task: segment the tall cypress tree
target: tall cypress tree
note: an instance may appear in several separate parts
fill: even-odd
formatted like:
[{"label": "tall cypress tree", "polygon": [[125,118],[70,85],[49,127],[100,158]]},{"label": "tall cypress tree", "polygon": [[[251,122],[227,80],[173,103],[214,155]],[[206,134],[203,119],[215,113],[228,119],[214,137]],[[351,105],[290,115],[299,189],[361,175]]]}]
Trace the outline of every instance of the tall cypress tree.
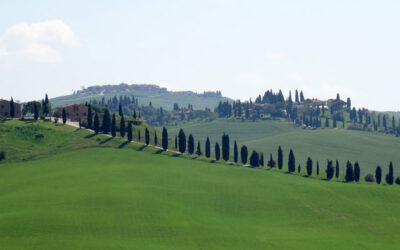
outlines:
[{"label": "tall cypress tree", "polygon": [[320,171],[319,163],[317,160],[316,171],[318,177],[319,175],[319,171],[320,173],[319,169]]},{"label": "tall cypress tree", "polygon": [[306,167],[307,171],[307,175],[309,176],[313,175],[312,174],[313,163],[312,160],[309,156],[307,159]]},{"label": "tall cypress tree", "polygon": [[128,129],[127,133],[128,131],[127,136],[127,138],[129,142],[131,142],[133,137],[132,134],[132,123],[130,122],[128,122]]},{"label": "tall cypress tree", "polygon": [[113,114],[112,119],[111,129],[111,133],[112,137],[115,137],[116,135],[116,119],[115,114]]},{"label": "tall cypress tree", "polygon": [[295,162],[295,157],[292,149],[290,149],[290,151],[288,161],[288,172],[293,173],[291,172],[295,172],[296,165]]},{"label": "tall cypress tree", "polygon": [[13,118],[15,117],[15,107],[13,98],[11,98],[10,103],[10,117]]},{"label": "tall cypress tree", "polygon": [[338,160],[336,160],[336,165],[335,169],[336,167],[335,176],[337,180],[339,177],[340,172],[340,168]]},{"label": "tall cypress tree", "polygon": [[174,146],[175,150],[179,149],[178,148],[178,140],[176,135],[175,137]]},{"label": "tall cypress tree", "polygon": [[282,169],[283,165],[283,152],[281,148],[281,146],[279,146],[278,151],[278,169]]},{"label": "tall cypress tree", "polygon": [[122,115],[120,121],[120,135],[123,139],[125,135],[125,130],[126,130],[125,126],[125,122],[124,115]]},{"label": "tall cypress tree", "polygon": [[205,144],[205,156],[208,158],[210,158],[211,154],[210,141],[208,136]]},{"label": "tall cypress tree", "polygon": [[238,161],[238,148],[236,140],[234,142],[234,162],[237,163]]},{"label": "tall cypress tree", "polygon": [[65,126],[67,120],[67,116],[65,108],[63,108],[62,113],[62,121]]},{"label": "tall cypress tree", "polygon": [[270,158],[267,165],[271,168],[274,168],[275,166],[275,160],[274,162],[272,154],[270,154]]},{"label": "tall cypress tree", "polygon": [[87,122],[87,127],[90,129],[92,129],[93,117],[91,104],[89,104],[88,107]]},{"label": "tall cypress tree", "polygon": [[191,156],[194,152],[194,138],[191,133],[188,138],[188,152]]},{"label": "tall cypress tree", "polygon": [[166,128],[164,127],[163,126],[162,137],[162,146],[164,151],[166,151],[168,148],[168,133]]},{"label": "tall cypress tree", "polygon": [[201,156],[202,155],[200,141],[198,141],[197,148],[197,152],[196,152],[198,156]]},{"label": "tall cypress tree", "polygon": [[394,181],[393,170],[393,166],[392,162],[390,162],[389,167],[389,171],[387,175],[386,176],[386,183],[390,185],[392,185]]},{"label": "tall cypress tree", "polygon": [[334,170],[332,161],[329,161],[328,159],[327,163],[326,176],[327,180],[331,180],[334,174]]},{"label": "tall cypress tree", "polygon": [[111,124],[110,113],[107,107],[104,111],[103,118],[102,127],[102,131],[104,134],[108,134],[110,130]]},{"label": "tall cypress tree", "polygon": [[228,161],[229,159],[230,150],[229,135],[228,135],[224,133],[222,137],[222,157],[224,161]]},{"label": "tall cypress tree", "polygon": [[157,146],[158,144],[158,139],[156,131],[154,133],[154,145]]},{"label": "tall cypress tree", "polygon": [[354,167],[354,178],[355,182],[359,182],[360,178],[360,167],[358,162],[355,162]]},{"label": "tall cypress tree", "polygon": [[375,177],[377,184],[380,184],[381,183],[382,175],[382,170],[380,166],[377,166],[375,172]]},{"label": "tall cypress tree", "polygon": [[37,121],[39,117],[39,107],[38,106],[39,104],[35,102],[34,105],[34,120]]},{"label": "tall cypress tree", "polygon": [[243,165],[246,165],[248,157],[248,151],[246,146],[244,144],[241,148],[241,160]]},{"label": "tall cypress tree", "polygon": [[217,141],[215,144],[215,160],[219,161],[219,159],[221,156],[221,148],[220,150],[219,145]]},{"label": "tall cypress tree", "polygon": [[260,153],[259,165],[263,167],[264,165],[264,157],[263,153]]},{"label": "tall cypress tree", "polygon": [[98,114],[96,113],[94,117],[94,122],[93,127],[95,134],[98,134],[99,132],[100,127]]},{"label": "tall cypress tree", "polygon": [[259,167],[259,154],[254,150],[253,150],[251,155],[250,158],[250,166],[253,167]]},{"label": "tall cypress tree", "polygon": [[145,133],[145,142],[146,146],[148,146],[150,142],[150,136],[148,128],[146,126]]},{"label": "tall cypress tree", "polygon": [[180,129],[178,136],[179,144],[179,151],[180,153],[184,153],[186,150],[186,137],[184,132],[183,129]]},{"label": "tall cypress tree", "polygon": [[119,105],[119,116],[122,116],[123,114],[122,108],[122,104],[120,102]]},{"label": "tall cypress tree", "polygon": [[353,182],[354,180],[354,172],[352,164],[348,161],[347,160],[346,168],[345,181],[348,182]]}]

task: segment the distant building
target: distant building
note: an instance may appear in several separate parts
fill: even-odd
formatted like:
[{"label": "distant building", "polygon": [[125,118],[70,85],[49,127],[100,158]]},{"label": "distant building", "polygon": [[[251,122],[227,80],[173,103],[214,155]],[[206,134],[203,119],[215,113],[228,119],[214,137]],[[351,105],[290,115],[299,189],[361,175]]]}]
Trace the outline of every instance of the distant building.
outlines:
[{"label": "distant building", "polygon": [[[11,117],[10,114],[10,110],[11,106],[10,104],[11,102],[7,100],[0,99],[0,116],[5,117]],[[20,118],[21,116],[21,104],[17,103],[14,102],[14,117],[16,118]]]},{"label": "distant building", "polygon": [[65,109],[67,115],[67,119],[69,119],[72,121],[79,121],[80,118],[81,120],[82,121],[87,120],[88,111],[88,107],[84,105],[80,104],[73,104],[63,107],[58,107],[57,112],[59,117],[61,118],[62,116],[63,109]]}]

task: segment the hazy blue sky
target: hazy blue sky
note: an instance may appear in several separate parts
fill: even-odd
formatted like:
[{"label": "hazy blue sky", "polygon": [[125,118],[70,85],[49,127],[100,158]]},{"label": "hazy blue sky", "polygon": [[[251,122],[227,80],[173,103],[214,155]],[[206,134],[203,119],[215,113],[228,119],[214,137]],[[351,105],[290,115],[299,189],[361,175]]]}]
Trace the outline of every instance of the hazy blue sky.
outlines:
[{"label": "hazy blue sky", "polygon": [[47,92],[51,97],[68,94],[81,87],[95,84],[140,83],[158,84],[173,90],[221,90],[223,95],[242,99],[252,98],[268,89],[283,90],[286,96],[290,89],[302,89],[307,97],[314,96],[324,98],[334,97],[338,91],[343,98],[351,96],[354,105],[379,110],[400,110],[400,1],[269,1],[209,0],[189,1],[36,1],[0,0],[0,97],[21,100],[40,98]]}]

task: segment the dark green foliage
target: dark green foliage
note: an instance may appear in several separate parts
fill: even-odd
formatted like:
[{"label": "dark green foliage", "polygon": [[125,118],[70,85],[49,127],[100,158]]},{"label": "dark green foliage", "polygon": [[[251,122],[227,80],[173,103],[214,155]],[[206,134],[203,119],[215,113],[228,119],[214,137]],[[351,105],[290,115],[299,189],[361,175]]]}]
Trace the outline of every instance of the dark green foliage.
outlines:
[{"label": "dark green foliage", "polygon": [[150,142],[150,134],[148,129],[146,126],[145,131],[145,145],[148,146]]},{"label": "dark green foliage", "polygon": [[188,152],[191,156],[194,152],[194,147],[195,147],[194,145],[195,141],[194,143],[194,138],[192,134],[190,134],[188,138]]},{"label": "dark green foliage", "polygon": [[116,117],[114,113],[112,117],[111,128],[111,133],[112,137],[115,137],[116,135]]},{"label": "dark green foliage", "polygon": [[299,164],[297,168],[298,173],[300,174],[301,172],[301,165]]},{"label": "dark green foliage", "polygon": [[174,145],[175,150],[179,149],[178,148],[178,141],[177,136],[175,136]]},{"label": "dark green foliage", "polygon": [[35,103],[34,106],[34,120],[38,120],[39,116],[39,108],[37,103]]},{"label": "dark green foliage", "polygon": [[198,141],[196,154],[199,156],[201,156],[202,155],[200,141]]},{"label": "dark green foliage", "polygon": [[389,170],[388,175],[387,173],[385,180],[386,178],[386,182],[388,185],[392,185],[394,181],[393,169],[393,165],[391,161],[389,165]]},{"label": "dark green foliage", "polygon": [[132,123],[130,122],[128,122],[128,125],[127,138],[128,141],[131,142],[133,137],[132,132],[133,132],[132,129]]},{"label": "dark green foliage", "polygon": [[320,169],[318,160],[317,162],[316,169],[317,176],[319,176]]},{"label": "dark green foliage", "polygon": [[290,149],[290,151],[288,161],[288,172],[293,173],[291,172],[295,172],[296,165],[295,162],[295,157],[292,149]]},{"label": "dark green foliage", "polygon": [[120,135],[123,139],[124,138],[126,129],[125,126],[125,122],[124,115],[122,115],[120,121]]},{"label": "dark green foliage", "polygon": [[244,144],[241,148],[241,160],[243,165],[245,165],[247,163],[248,155],[248,151],[246,146]]},{"label": "dark green foliage", "polygon": [[102,131],[104,134],[108,134],[109,133],[111,128],[111,124],[110,113],[108,109],[107,108],[104,110],[102,126]]},{"label": "dark green foliage", "polygon": [[138,142],[142,141],[141,140],[141,131],[139,129],[138,134]]},{"label": "dark green foliage", "polygon": [[164,151],[166,151],[168,148],[168,133],[166,128],[164,127],[163,126],[162,135],[162,146]]},{"label": "dark green foliage", "polygon": [[13,118],[15,117],[15,110],[13,98],[11,98],[10,103],[10,117]]},{"label": "dark green foliage", "polygon": [[230,148],[229,135],[228,135],[224,133],[222,137],[222,157],[224,161],[228,161],[229,159],[230,152]]},{"label": "dark green foliage", "polygon": [[312,160],[309,156],[307,159],[306,167],[307,171],[307,175],[309,176],[313,175],[312,174],[313,163]]},{"label": "dark green foliage", "polygon": [[336,167],[335,172],[335,177],[338,179],[339,178],[340,170],[339,162],[340,161],[336,160],[336,165],[335,169]]},{"label": "dark green foliage", "polygon": [[218,161],[220,158],[220,147],[218,143],[218,141],[215,145],[215,159]]},{"label": "dark green foliage", "polygon": [[210,142],[209,137],[207,137],[205,145],[205,156],[208,158],[210,158],[211,154]]},{"label": "dark green foliage", "polygon": [[263,167],[264,165],[264,157],[263,153],[260,154],[259,165]]},{"label": "dark green foliage", "polygon": [[377,184],[380,184],[382,179],[382,170],[380,166],[377,166],[375,172],[375,177]]},{"label": "dark green foliage", "polygon": [[281,148],[281,146],[279,146],[278,151],[278,169],[282,169],[283,165],[283,152]]},{"label": "dark green foliage", "polygon": [[396,177],[395,182],[397,185],[400,185],[400,177],[398,177],[400,176]]},{"label": "dark green foliage", "polygon": [[326,116],[325,123],[325,128],[329,128],[329,120]]},{"label": "dark green foliage", "polygon": [[179,151],[180,153],[184,153],[186,150],[186,137],[184,132],[181,128],[178,135],[179,145]]},{"label": "dark green foliage", "polygon": [[119,105],[119,116],[122,116],[123,114],[122,108],[122,104],[120,102]]},{"label": "dark green foliage", "polygon": [[4,151],[1,151],[0,154],[0,162],[4,160],[5,160],[6,156]]},{"label": "dark green foliage", "polygon": [[334,170],[332,161],[327,160],[329,161],[327,161],[326,176],[327,180],[331,180],[334,174]]},{"label": "dark green foliage", "polygon": [[96,113],[94,117],[94,122],[93,127],[95,134],[98,134],[99,132],[100,127],[98,114]]},{"label": "dark green foliage", "polygon": [[156,131],[154,133],[154,145],[157,146],[158,144],[158,139]]},{"label": "dark green foliage", "polygon": [[238,161],[238,148],[236,140],[234,142],[234,162],[237,163]]},{"label": "dark green foliage", "polygon": [[270,153],[270,158],[267,165],[268,167],[273,168],[275,167],[276,163],[273,159],[272,153],[271,155]]},{"label": "dark green foliage", "polygon": [[249,160],[250,160],[250,166],[253,167],[259,167],[259,154],[254,150],[253,150]]},{"label": "dark green foliage", "polygon": [[359,182],[360,178],[360,167],[358,162],[355,162],[354,167],[354,178],[355,182]]},{"label": "dark green foliage", "polygon": [[345,181],[348,182],[353,182],[354,180],[354,172],[352,164],[351,164],[348,160],[346,164],[346,168]]},{"label": "dark green foliage", "polygon": [[366,183],[367,182],[375,182],[375,179],[373,174],[369,173],[364,177]]},{"label": "dark green foliage", "polygon": [[62,113],[62,121],[65,126],[67,120],[67,116],[65,108],[63,108]]},{"label": "dark green foliage", "polygon": [[93,124],[93,119],[92,108],[90,104],[88,106],[87,124],[87,126],[90,130],[91,129],[93,125],[92,122]]}]

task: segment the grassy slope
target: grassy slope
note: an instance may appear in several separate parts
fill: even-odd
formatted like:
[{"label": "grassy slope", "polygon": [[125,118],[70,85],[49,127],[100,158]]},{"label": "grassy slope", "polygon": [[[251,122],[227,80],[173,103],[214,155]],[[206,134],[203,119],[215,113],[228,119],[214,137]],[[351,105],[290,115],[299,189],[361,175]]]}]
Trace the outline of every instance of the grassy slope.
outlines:
[{"label": "grassy slope", "polygon": [[44,159],[21,163],[0,164],[0,245],[5,249],[228,249],[396,249],[400,243],[398,236],[400,223],[400,193],[397,187],[338,183],[313,180],[265,170],[257,170],[202,162],[122,149],[101,149],[97,148],[71,152]]},{"label": "grassy slope", "polygon": [[[362,131],[354,131],[340,128],[334,129],[303,130],[295,127],[288,123],[277,121],[270,121],[244,122],[224,120],[219,119],[210,123],[206,122],[188,123],[181,126],[187,134],[192,133],[197,141],[199,138],[203,143],[208,135],[213,143],[217,138],[219,141],[223,132],[230,134],[231,141],[236,140],[241,144],[245,144],[249,147],[264,152],[267,158],[271,152],[276,160],[276,152],[279,145],[283,146],[284,152],[284,160],[286,164],[289,149],[293,148],[297,162],[304,166],[308,156],[311,156],[314,161],[319,160],[322,168],[325,169],[327,159],[334,160],[339,159],[342,168],[347,160],[355,161],[359,160],[363,173],[371,172],[372,173],[377,165],[381,165],[386,173],[389,161],[393,161],[395,165],[395,174],[400,175],[400,171],[396,171],[396,165],[400,164],[400,154],[397,152],[400,147],[400,139],[390,135],[386,135],[378,133],[370,133]],[[171,127],[168,132],[172,135],[177,134],[179,127]]]}]

